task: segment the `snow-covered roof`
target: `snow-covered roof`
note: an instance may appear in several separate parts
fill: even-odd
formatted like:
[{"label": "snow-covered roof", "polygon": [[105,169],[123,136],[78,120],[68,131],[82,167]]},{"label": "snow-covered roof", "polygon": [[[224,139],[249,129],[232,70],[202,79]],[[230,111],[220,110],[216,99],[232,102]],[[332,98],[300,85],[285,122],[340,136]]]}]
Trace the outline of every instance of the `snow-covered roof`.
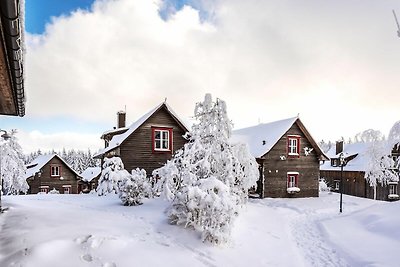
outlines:
[{"label": "snow-covered roof", "polygon": [[111,129],[113,130],[108,130],[104,132],[103,131],[102,137],[108,134],[118,132],[116,133],[124,131],[130,129],[127,127],[120,127],[122,128]]},{"label": "snow-covered roof", "polygon": [[[344,171],[366,171],[367,159],[366,155],[370,143],[360,142],[350,144],[344,144],[343,151],[345,158],[356,156],[352,160],[348,161],[346,165],[343,168]],[[332,170],[339,171],[340,167],[331,166],[331,161],[327,161],[320,166],[320,170]],[[339,158],[340,154],[336,154],[336,147],[333,145],[327,153],[330,158]]]},{"label": "snow-covered roof", "polygon": [[253,156],[257,158],[261,157],[270,151],[272,148],[279,140],[290,128],[294,124],[298,117],[291,118],[268,123],[265,123],[254,126],[233,131],[233,135],[231,139],[233,142],[238,141],[244,142],[248,144],[250,152]]},{"label": "snow-covered roof", "polygon": [[56,154],[47,154],[45,155],[40,155],[34,159],[31,163],[27,164],[26,167],[27,169],[25,178],[27,179],[28,178],[33,176],[43,168],[49,161],[55,157],[56,157],[62,161],[66,166],[78,176],[80,176],[75,170],[70,167],[68,163],[67,163],[60,157]]},{"label": "snow-covered roof", "polygon": [[88,167],[87,169],[82,172],[80,176],[82,177],[82,181],[90,182],[92,180],[98,176],[101,172],[101,167]]},{"label": "snow-covered roof", "polygon": [[119,146],[135,131],[146,121],[157,111],[163,106],[167,107],[166,108],[173,116],[186,130],[189,129],[186,125],[183,120],[180,119],[177,115],[166,102],[162,102],[154,108],[145,114],[130,126],[128,130],[124,133],[113,136],[109,143],[108,147],[105,148],[93,156],[97,157],[114,149]]}]

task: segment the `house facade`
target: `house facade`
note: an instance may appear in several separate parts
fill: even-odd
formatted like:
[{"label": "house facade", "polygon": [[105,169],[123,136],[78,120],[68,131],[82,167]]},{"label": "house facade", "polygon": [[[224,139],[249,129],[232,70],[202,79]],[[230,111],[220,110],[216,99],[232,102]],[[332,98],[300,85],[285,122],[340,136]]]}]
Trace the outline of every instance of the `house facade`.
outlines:
[{"label": "house facade", "polygon": [[125,127],[124,121],[125,117],[125,112],[118,112],[118,128],[104,133],[101,138],[105,141],[105,148],[93,157],[103,159],[106,157],[111,157],[116,156],[120,157],[126,170],[130,171],[137,168],[143,168],[149,177],[154,170],[164,165],[172,156],[175,151],[181,149],[187,140],[183,137],[188,130],[182,121],[165,101],[151,110],[140,118],[129,127]]},{"label": "house facade", "polygon": [[60,157],[56,154],[51,154],[47,155],[41,155],[39,156],[29,164],[26,165],[27,169],[26,177],[29,187],[28,194],[47,193],[54,189],[57,190],[62,194],[75,194],[79,193],[78,187],[80,180],[80,176]]},{"label": "house facade", "polygon": [[[325,179],[331,188],[331,191],[340,192],[340,186],[341,176],[343,179],[343,193],[349,195],[373,199],[388,201],[397,200],[399,199],[398,183],[397,181],[390,182],[386,185],[383,186],[379,184],[375,187],[371,187],[369,183],[365,178],[365,173],[366,169],[368,148],[371,143],[359,142],[351,144],[345,144],[341,141],[336,143],[336,146],[332,147],[327,153],[330,157],[330,161],[327,161],[321,165],[321,177]],[[341,173],[341,169],[339,159],[341,153],[343,153],[346,163],[343,169],[343,173]],[[392,156],[395,161],[400,155],[400,148],[392,149]]]},{"label": "house facade", "polygon": [[101,167],[89,167],[83,171],[80,175],[81,179],[80,183],[78,185],[78,192],[87,193],[91,191],[96,189],[98,185],[98,181],[101,174]]},{"label": "house facade", "polygon": [[328,158],[322,151],[298,117],[287,119],[237,130],[233,134],[232,140],[244,142],[248,144],[251,153],[256,159],[259,165],[259,169],[260,177],[257,183],[256,195],[261,198],[270,197],[319,197],[319,165],[320,160],[328,160]]}]

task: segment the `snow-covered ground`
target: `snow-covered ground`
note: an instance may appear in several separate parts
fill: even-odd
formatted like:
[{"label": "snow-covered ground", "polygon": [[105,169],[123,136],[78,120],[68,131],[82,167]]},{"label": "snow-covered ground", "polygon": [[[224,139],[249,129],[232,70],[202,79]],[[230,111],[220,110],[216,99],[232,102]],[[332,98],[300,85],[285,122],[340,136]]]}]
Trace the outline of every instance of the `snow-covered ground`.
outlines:
[{"label": "snow-covered ground", "polygon": [[236,220],[231,244],[218,247],[203,243],[196,232],[177,226],[169,225],[163,212],[168,203],[160,198],[145,201],[143,205],[135,207],[123,207],[116,196],[99,197],[95,195],[43,195],[9,196],[3,197],[3,205],[11,208],[0,216],[0,266],[25,266],[30,267],[77,266],[191,266],[317,266],[399,266],[398,255],[400,244],[400,202],[389,203],[344,196],[344,214],[338,214],[339,198],[337,194],[322,193],[319,198],[294,199],[252,199]]}]

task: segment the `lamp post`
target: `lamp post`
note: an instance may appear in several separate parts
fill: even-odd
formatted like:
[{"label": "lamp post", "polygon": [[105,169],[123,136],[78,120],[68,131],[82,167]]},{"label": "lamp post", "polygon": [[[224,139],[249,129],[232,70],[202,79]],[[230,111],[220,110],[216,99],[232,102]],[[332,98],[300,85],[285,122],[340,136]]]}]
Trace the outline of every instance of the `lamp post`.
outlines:
[{"label": "lamp post", "polygon": [[[3,210],[2,209],[1,195],[2,195],[3,183],[2,172],[1,174],[2,166],[1,162],[2,160],[2,151],[3,149],[1,145],[0,147],[0,212],[1,214]],[[0,141],[6,141],[12,137],[7,133],[7,131],[0,129],[0,133],[3,132],[4,132],[1,136]],[[0,146],[1,144],[3,142],[0,142]]]},{"label": "lamp post", "polygon": [[341,174],[340,189],[340,213],[342,213],[343,199],[342,201],[343,189],[343,168],[345,164],[345,158],[343,153],[344,152],[340,153],[339,158],[341,170]]}]

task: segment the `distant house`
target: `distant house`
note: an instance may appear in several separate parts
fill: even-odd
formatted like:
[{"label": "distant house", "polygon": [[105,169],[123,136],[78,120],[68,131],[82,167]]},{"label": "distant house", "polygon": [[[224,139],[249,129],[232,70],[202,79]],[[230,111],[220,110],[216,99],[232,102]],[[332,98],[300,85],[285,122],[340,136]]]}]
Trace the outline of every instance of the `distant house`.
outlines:
[{"label": "distant house", "polygon": [[30,163],[26,165],[27,169],[26,178],[29,185],[29,189],[28,193],[33,194],[40,193],[38,192],[47,193],[54,188],[62,194],[79,194],[78,187],[80,179],[80,175],[75,171],[60,157],[56,154],[49,154],[47,155],[40,155]]},{"label": "distant house", "polygon": [[[370,186],[368,182],[365,178],[365,173],[367,165],[367,151],[370,143],[360,142],[349,144],[345,144],[342,142],[337,142],[335,146],[330,149],[327,153],[330,157],[332,159],[321,165],[321,177],[325,178],[332,191],[339,192],[340,188],[341,172],[339,157],[342,152],[344,156],[346,164],[343,168],[343,193],[354,196],[380,200],[396,200],[399,198],[398,193],[398,182],[391,182],[386,186],[379,185],[375,188]],[[392,150],[392,157],[395,159],[400,156],[400,150]]]},{"label": "distant house", "polygon": [[233,132],[232,141],[241,141],[247,143],[251,153],[256,159],[259,165],[259,171],[260,175],[257,185],[257,189],[255,193],[261,198],[270,197],[319,197],[319,172],[320,160],[328,160],[328,158],[323,152],[298,117],[287,119],[240,129]]},{"label": "distant house", "polygon": [[129,127],[125,127],[125,112],[118,112],[118,128],[105,132],[101,137],[105,143],[105,148],[93,157],[103,159],[106,157],[119,156],[123,162],[126,170],[130,171],[137,168],[144,168],[149,177],[153,170],[162,166],[170,159],[175,151],[183,147],[186,141],[183,136],[188,130],[182,121],[165,101],[151,110],[140,118]]},{"label": "distant house", "polygon": [[78,186],[78,192],[88,193],[92,190],[96,189],[98,184],[98,180],[101,174],[101,167],[88,167],[87,169],[83,171],[80,175],[81,179],[81,181]]}]

